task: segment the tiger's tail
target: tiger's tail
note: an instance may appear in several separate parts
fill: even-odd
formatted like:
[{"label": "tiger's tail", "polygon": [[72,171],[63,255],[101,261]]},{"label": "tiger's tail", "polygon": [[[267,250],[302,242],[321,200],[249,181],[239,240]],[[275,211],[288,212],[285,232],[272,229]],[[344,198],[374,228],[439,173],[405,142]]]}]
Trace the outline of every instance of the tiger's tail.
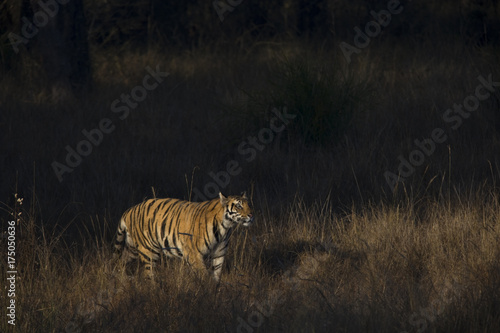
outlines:
[{"label": "tiger's tail", "polygon": [[127,229],[124,218],[122,217],[119,225],[117,229],[116,239],[114,245],[114,255],[113,255],[115,259],[120,258],[125,244],[127,233]]}]

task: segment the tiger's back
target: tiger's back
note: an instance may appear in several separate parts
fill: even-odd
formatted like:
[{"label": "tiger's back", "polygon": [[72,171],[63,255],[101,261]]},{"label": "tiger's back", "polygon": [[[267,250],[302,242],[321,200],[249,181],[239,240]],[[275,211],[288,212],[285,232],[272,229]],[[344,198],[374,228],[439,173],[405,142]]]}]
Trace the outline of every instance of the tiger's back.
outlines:
[{"label": "tiger's back", "polygon": [[198,203],[185,201],[177,199],[151,199],[130,208],[123,215],[118,227],[115,247],[118,254],[124,255],[123,251],[125,247],[128,253],[126,261],[138,258],[144,263],[147,271],[151,274],[152,263],[159,260],[163,254],[168,257],[174,256],[183,258],[192,266],[198,270],[206,269],[205,261],[209,258],[213,270],[214,278],[219,280],[225,253],[227,252],[228,241],[234,227],[238,224],[249,226],[253,221],[253,215],[246,195],[225,197],[219,193],[219,199]]}]

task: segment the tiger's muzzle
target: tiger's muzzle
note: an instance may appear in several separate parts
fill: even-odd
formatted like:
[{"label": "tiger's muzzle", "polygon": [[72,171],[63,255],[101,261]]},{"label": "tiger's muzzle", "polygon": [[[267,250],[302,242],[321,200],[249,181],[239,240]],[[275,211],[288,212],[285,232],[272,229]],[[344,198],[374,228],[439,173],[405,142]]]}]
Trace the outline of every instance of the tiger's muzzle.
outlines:
[{"label": "tiger's muzzle", "polygon": [[254,222],[254,218],[253,214],[249,213],[251,214],[248,214],[246,218],[244,219],[242,224],[243,226],[248,227],[250,225]]}]

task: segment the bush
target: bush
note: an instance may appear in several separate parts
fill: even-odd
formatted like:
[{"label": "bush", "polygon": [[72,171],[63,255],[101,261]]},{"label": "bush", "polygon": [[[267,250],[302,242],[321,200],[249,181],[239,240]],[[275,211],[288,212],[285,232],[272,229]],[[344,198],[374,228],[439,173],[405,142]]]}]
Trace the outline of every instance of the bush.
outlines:
[{"label": "bush", "polygon": [[272,71],[267,89],[253,94],[248,94],[247,106],[237,112],[241,120],[246,123],[244,127],[259,127],[263,126],[261,119],[268,119],[273,116],[270,113],[273,108],[281,108],[286,107],[288,113],[298,115],[288,126],[288,137],[293,140],[298,140],[309,146],[314,145],[323,146],[335,141],[344,135],[346,130],[352,122],[357,112],[362,111],[372,95],[372,89],[369,82],[357,79],[347,71],[334,66],[319,66],[304,58],[298,58],[293,60],[286,59],[279,61],[277,67]]},{"label": "bush", "polygon": [[290,113],[299,115],[292,127],[294,134],[301,138],[306,144],[318,144],[323,145],[342,136],[352,120],[356,111],[363,108],[364,103],[368,101],[371,90],[368,83],[355,80],[351,74],[343,73],[341,69],[334,67],[328,68],[315,66],[310,62],[301,59],[297,61],[283,61],[276,74],[276,79],[272,84],[273,88],[270,93],[270,97],[274,105],[286,105]]}]

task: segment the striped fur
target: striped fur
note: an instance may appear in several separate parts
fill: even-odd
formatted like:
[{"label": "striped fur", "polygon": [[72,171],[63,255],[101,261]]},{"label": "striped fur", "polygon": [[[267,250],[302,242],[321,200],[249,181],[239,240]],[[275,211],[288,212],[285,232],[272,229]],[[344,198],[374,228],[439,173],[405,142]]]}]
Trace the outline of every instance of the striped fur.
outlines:
[{"label": "striped fur", "polygon": [[158,261],[162,255],[182,258],[198,271],[207,269],[206,263],[207,259],[215,280],[219,281],[229,239],[234,227],[239,224],[247,226],[253,223],[254,218],[246,195],[225,197],[219,192],[219,198],[204,202],[197,203],[174,199],[151,199],[132,207],[125,212],[118,227],[115,245],[116,255],[124,257],[123,249],[128,250],[126,262],[138,258],[145,264],[146,271],[151,275],[153,262]]}]

